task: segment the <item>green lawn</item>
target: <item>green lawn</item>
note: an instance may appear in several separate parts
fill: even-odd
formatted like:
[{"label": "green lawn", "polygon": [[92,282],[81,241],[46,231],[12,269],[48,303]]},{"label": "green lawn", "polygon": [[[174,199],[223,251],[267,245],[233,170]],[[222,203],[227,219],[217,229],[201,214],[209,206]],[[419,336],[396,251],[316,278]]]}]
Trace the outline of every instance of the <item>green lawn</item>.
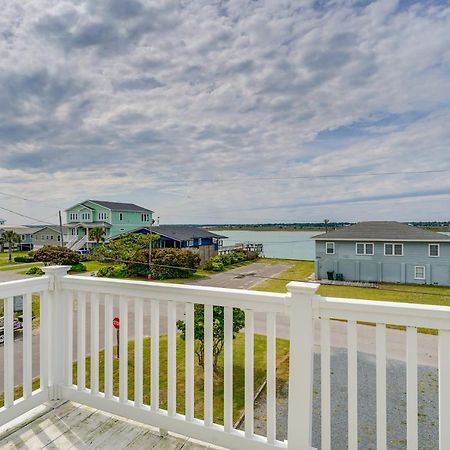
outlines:
[{"label": "green lawn", "polygon": [[[244,342],[245,336],[240,332],[234,342],[234,356],[233,389],[234,393],[233,414],[234,420],[237,420],[244,408],[244,390],[245,386],[244,375],[245,359]],[[177,340],[177,412],[184,413],[185,407],[185,343],[178,335]],[[266,374],[266,337],[259,335],[255,335],[255,358],[254,362],[255,366],[254,382],[255,390],[264,382]],[[213,402],[214,414],[214,422],[223,424],[224,387],[223,376],[223,353],[219,363],[219,370],[214,376],[214,398]],[[160,400],[161,408],[167,408],[167,336],[161,336],[160,341]],[[289,341],[277,339],[277,377],[280,383],[288,380],[288,364],[286,363],[289,347]],[[150,338],[144,338],[143,343],[144,365],[143,380],[144,404],[150,404]],[[198,365],[195,358],[195,414],[197,418],[203,418],[203,368]],[[130,341],[128,345],[128,393],[130,401],[134,399],[134,342]],[[119,396],[119,360],[114,356],[113,366],[113,387],[114,395]],[[99,361],[99,382],[100,390],[104,390],[104,352],[101,350]],[[90,359],[89,356],[86,360],[86,386],[90,387]],[[20,398],[22,394],[22,389],[19,385],[15,391],[15,399]],[[76,383],[77,368],[74,362],[73,376]],[[38,387],[39,381],[34,379],[33,386]],[[0,406],[3,406],[3,395],[0,395]],[[114,355],[116,354],[116,348],[114,348]]]}]

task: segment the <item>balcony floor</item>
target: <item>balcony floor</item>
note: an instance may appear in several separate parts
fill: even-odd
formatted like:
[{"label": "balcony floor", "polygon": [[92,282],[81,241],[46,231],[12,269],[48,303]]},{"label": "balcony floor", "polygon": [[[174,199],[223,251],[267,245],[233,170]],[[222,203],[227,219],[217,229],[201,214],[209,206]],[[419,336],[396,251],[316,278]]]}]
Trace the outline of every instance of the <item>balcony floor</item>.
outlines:
[{"label": "balcony floor", "polygon": [[186,438],[169,435],[161,437],[155,428],[116,416],[88,407],[71,402],[66,402],[55,407],[48,407],[36,417],[25,419],[25,421],[0,434],[0,449],[7,449],[81,449],[136,449],[173,450],[177,449],[190,450],[202,450],[215,447],[207,447]]}]

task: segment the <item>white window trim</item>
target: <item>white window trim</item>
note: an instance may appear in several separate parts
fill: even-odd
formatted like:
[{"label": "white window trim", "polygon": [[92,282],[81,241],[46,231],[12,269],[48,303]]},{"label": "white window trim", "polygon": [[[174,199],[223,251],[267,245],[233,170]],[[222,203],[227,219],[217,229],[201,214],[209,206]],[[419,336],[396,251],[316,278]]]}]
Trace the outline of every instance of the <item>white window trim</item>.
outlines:
[{"label": "white window trim", "polygon": [[[390,243],[384,243],[384,256],[393,256],[400,257],[404,256],[404,244],[402,243],[395,243],[388,242]],[[395,247],[396,245],[400,245],[402,250],[401,251],[401,255],[399,255],[395,254]],[[388,245],[392,245],[392,249],[393,253],[391,254],[387,254],[386,251],[386,246]]]},{"label": "white window trim", "polygon": [[[358,256],[373,256],[375,253],[375,244],[372,242],[356,242],[355,247],[355,254]],[[364,247],[364,252],[362,253],[358,253],[358,245],[363,245]],[[372,249],[373,249],[372,253],[367,253],[367,245],[372,245]]]},{"label": "white window trim", "polygon": [[[325,254],[329,255],[331,254],[335,254],[335,242],[329,241],[330,242],[325,242]],[[332,252],[328,252],[328,245],[331,244],[332,246]]]},{"label": "white window trim", "polygon": [[[426,278],[426,267],[424,266],[415,266],[414,269],[414,279],[419,280],[425,280]],[[423,277],[418,277],[417,274],[417,270],[418,268],[422,268],[423,270]]]},{"label": "white window trim", "polygon": [[[428,246],[428,256],[433,258],[440,257],[440,244],[436,243],[429,243]],[[436,255],[431,255],[431,248],[432,244],[433,246],[437,246],[438,250],[438,254]]]}]

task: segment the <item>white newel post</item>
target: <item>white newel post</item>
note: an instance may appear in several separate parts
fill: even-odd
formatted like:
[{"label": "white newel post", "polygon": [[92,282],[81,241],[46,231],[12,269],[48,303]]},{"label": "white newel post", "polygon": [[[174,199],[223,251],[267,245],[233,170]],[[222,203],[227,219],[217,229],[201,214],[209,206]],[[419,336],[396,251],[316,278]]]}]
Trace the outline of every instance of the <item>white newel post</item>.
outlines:
[{"label": "white newel post", "polygon": [[312,403],[313,381],[313,346],[314,342],[313,315],[313,299],[319,285],[315,283],[291,282],[286,286],[291,294],[290,319],[290,344],[288,418],[288,450],[310,450],[312,438]]},{"label": "white newel post", "polygon": [[64,384],[64,357],[65,341],[67,338],[65,331],[67,330],[66,321],[67,315],[65,312],[67,304],[66,299],[66,294],[62,287],[62,278],[66,275],[71,266],[49,266],[42,268],[46,276],[49,277],[48,306],[49,319],[47,322],[49,325],[49,329],[46,334],[48,341],[47,347],[49,351],[49,375],[48,379],[49,387],[49,400],[58,400],[62,398],[62,388]]}]

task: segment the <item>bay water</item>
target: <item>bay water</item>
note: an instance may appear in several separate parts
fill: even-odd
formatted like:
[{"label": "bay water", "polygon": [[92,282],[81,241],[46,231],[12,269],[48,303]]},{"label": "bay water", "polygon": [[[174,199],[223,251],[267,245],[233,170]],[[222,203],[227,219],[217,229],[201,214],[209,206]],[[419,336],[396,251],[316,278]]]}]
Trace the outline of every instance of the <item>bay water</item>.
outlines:
[{"label": "bay water", "polygon": [[227,246],[245,242],[262,243],[264,250],[264,256],[271,258],[279,258],[305,260],[314,260],[315,256],[315,252],[314,241],[309,238],[322,233],[319,231],[255,231],[231,230],[212,230],[212,232],[228,237],[223,240],[223,245]]}]

